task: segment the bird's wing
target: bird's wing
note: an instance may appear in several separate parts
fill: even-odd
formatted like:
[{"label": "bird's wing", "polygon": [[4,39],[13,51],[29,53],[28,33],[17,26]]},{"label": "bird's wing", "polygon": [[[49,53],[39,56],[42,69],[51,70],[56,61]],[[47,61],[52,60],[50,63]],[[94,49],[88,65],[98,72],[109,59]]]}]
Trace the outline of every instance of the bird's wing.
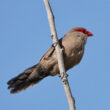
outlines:
[{"label": "bird's wing", "polygon": [[51,47],[43,56],[40,60],[41,62],[42,59],[46,59],[46,60],[50,58],[54,52],[55,51],[55,47],[51,46]]},{"label": "bird's wing", "polygon": [[[43,56],[40,60],[40,62],[43,58],[44,59],[48,60],[53,54],[55,50],[55,46],[53,44]],[[63,48],[62,43],[62,37],[59,41],[59,43],[61,47],[62,48]]]}]

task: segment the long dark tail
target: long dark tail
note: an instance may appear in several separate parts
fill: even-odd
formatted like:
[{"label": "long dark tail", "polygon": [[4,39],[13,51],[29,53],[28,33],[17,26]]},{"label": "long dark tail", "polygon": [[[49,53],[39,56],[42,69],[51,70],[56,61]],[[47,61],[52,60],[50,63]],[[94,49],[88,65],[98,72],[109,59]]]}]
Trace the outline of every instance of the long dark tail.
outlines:
[{"label": "long dark tail", "polygon": [[48,76],[47,71],[41,64],[36,64],[38,65],[35,65],[27,69],[22,73],[8,81],[7,85],[8,83],[8,90],[9,88],[11,93],[16,93],[22,90],[24,90],[28,88],[28,87],[33,85],[37,83],[45,77]]}]

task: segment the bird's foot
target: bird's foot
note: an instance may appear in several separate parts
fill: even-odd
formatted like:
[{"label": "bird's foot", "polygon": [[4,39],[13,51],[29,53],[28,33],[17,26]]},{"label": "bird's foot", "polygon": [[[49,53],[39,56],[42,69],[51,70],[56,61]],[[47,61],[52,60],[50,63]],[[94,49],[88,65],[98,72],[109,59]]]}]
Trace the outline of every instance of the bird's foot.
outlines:
[{"label": "bird's foot", "polygon": [[54,42],[52,45],[52,47],[56,48],[55,47],[57,46],[58,42]]},{"label": "bird's foot", "polygon": [[63,83],[66,84],[68,83],[67,76],[68,78],[68,74],[66,73],[61,74],[63,75],[58,74],[59,77],[61,77]]},{"label": "bird's foot", "polygon": [[67,78],[69,75],[67,73],[63,73],[62,77],[59,72],[58,76],[61,77],[62,80],[65,76]]}]

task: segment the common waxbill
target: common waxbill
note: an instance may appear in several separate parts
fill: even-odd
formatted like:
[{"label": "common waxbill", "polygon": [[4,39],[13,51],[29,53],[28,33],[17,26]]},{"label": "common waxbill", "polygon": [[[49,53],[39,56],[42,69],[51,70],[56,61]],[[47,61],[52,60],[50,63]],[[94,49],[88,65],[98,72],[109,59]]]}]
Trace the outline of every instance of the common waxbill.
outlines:
[{"label": "common waxbill", "polygon": [[[59,74],[58,62],[56,53],[55,49],[56,48],[52,45],[50,49],[45,53],[39,62],[35,65],[27,69],[23,72],[17,76],[8,81],[8,90],[9,88],[11,93],[16,93],[29,87],[37,83],[44,78],[48,76],[53,76]],[[69,31],[64,37],[59,40],[59,42],[62,49],[63,47],[63,54],[65,67],[66,71],[74,66],[80,62],[82,58],[84,52],[84,48],[88,37],[91,36],[93,36],[93,34],[86,29],[81,27],[77,27],[79,28],[74,28]]]}]

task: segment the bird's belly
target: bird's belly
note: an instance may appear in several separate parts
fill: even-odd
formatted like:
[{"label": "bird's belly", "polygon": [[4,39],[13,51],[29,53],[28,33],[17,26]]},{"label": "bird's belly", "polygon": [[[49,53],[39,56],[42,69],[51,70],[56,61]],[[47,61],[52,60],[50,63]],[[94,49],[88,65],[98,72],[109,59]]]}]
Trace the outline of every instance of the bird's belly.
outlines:
[{"label": "bird's belly", "polygon": [[81,59],[83,55],[83,50],[80,51],[76,53],[72,52],[74,53],[70,53],[72,54],[68,56],[67,55],[64,61],[65,62],[65,66],[66,70],[67,70],[71,68],[80,62]]},{"label": "bird's belly", "polygon": [[[74,66],[79,63],[82,57],[83,53],[82,49],[81,51],[77,52],[78,53],[73,52],[70,54],[68,54],[64,55],[64,62],[66,71]],[[42,59],[41,62],[46,69],[47,69],[49,73],[47,73],[53,76],[59,73],[58,62],[56,54],[54,55],[53,56],[46,60],[47,59]]]}]

